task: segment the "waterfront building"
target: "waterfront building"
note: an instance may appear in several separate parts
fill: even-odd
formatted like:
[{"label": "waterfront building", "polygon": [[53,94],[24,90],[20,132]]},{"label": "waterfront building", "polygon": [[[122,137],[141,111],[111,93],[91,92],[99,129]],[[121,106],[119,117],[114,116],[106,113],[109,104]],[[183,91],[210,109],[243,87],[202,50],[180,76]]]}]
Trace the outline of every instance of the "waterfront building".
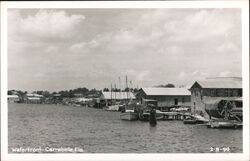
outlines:
[{"label": "waterfront building", "polygon": [[74,93],[74,97],[78,98],[82,98],[84,95],[81,93]]},{"label": "waterfront building", "polygon": [[134,100],[135,99],[135,95],[131,92],[102,92],[101,97],[99,97],[103,100],[112,100],[110,99],[114,100],[114,99],[119,101],[123,100],[132,99]]},{"label": "waterfront building", "polygon": [[55,104],[58,104],[62,102],[63,100],[63,98],[61,94],[57,93],[53,94],[52,97],[51,102]]},{"label": "waterfront building", "polygon": [[242,97],[242,78],[236,77],[217,77],[213,78],[208,78],[204,80],[198,81],[197,81],[192,85],[190,89],[191,93],[191,111],[194,113],[199,114],[205,117],[205,118],[209,118],[209,116],[206,112],[205,109],[205,105],[214,102],[224,99],[238,99]]},{"label": "waterfront building", "polygon": [[7,97],[8,103],[15,103],[20,101],[20,99],[18,95],[8,95]]},{"label": "waterfront building", "polygon": [[162,111],[169,111],[169,109],[175,106],[188,107],[190,108],[191,104],[191,95],[190,91],[186,88],[162,88],[154,87],[156,88],[151,87],[153,88],[141,88],[137,94],[136,96],[138,101],[142,104],[145,104],[145,101],[152,100],[153,102],[153,100],[157,101],[157,109],[161,110]]},{"label": "waterfront building", "polygon": [[33,93],[29,93],[27,94],[26,95],[26,103],[30,103],[39,104],[43,102],[43,95],[41,95]]},{"label": "waterfront building", "polygon": [[131,92],[102,92],[100,97],[100,101],[103,103],[104,101],[106,105],[112,102],[116,102],[114,101],[120,102],[124,102],[128,100],[134,100],[136,99],[134,94]]}]

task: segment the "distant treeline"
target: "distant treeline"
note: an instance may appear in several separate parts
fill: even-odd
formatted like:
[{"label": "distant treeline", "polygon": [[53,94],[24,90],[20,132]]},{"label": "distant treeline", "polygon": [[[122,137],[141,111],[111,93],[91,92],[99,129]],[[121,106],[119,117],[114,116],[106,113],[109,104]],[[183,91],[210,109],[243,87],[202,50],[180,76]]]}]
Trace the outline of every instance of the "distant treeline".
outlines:
[{"label": "distant treeline", "polygon": [[[67,90],[63,90],[56,92],[51,92],[44,90],[46,91],[41,90],[37,91],[33,91],[32,93],[36,93],[37,94],[42,95],[45,97],[52,97],[56,94],[60,94],[61,97],[69,97],[71,98],[76,96],[77,95],[81,95],[85,97],[88,96],[93,96],[97,97],[101,95],[101,90],[93,89],[89,89],[85,87],[81,88],[79,88]],[[123,89],[113,88],[112,87],[112,92],[128,92],[128,91],[136,93],[140,90],[137,88],[127,88]],[[24,96],[28,93],[27,91],[15,90],[8,90],[8,95],[13,95],[15,94],[20,96]],[[169,83],[165,85],[158,85],[154,87],[171,88],[175,88],[175,85],[171,83]],[[104,88],[103,91],[106,92],[110,92],[111,90],[110,88]]]},{"label": "distant treeline", "polygon": [[169,88],[175,88],[175,85],[171,83],[169,83],[165,85],[156,85],[156,87]]},{"label": "distant treeline", "polygon": [[[45,90],[45,91],[42,90],[30,92],[40,95],[43,95],[45,97],[52,97],[57,94],[60,94],[61,97],[69,97],[71,98],[76,96],[77,95],[82,95],[83,97],[90,96],[97,97],[101,95],[101,90],[93,89],[89,90],[88,88],[84,87],[83,88],[79,88],[67,90],[63,90],[56,92],[50,92]],[[8,90],[8,95],[15,95],[24,96],[28,93],[27,91],[15,90]],[[116,88],[112,88],[112,91],[112,92],[129,91],[133,92],[137,92],[139,90],[136,88],[126,88],[122,90]],[[107,92],[111,91],[109,88],[104,88],[103,91]]]}]

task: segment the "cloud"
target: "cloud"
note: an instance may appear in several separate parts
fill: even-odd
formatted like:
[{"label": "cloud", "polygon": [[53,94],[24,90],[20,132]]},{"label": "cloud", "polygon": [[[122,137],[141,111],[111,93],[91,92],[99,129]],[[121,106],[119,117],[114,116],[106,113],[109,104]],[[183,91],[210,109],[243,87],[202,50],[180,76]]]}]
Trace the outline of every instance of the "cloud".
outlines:
[{"label": "cloud", "polygon": [[239,47],[235,46],[237,45],[231,42],[227,42],[225,43],[224,43],[217,48],[217,51],[220,52],[235,52],[239,51]]},{"label": "cloud", "polygon": [[98,48],[100,44],[96,40],[92,40],[88,42],[80,42],[73,44],[69,47],[69,51],[75,53],[90,53],[94,49]]},{"label": "cloud", "polygon": [[150,77],[150,71],[146,70],[147,71],[142,71],[137,75],[136,80],[139,81],[146,81],[150,80],[149,75]]},{"label": "cloud", "polygon": [[237,76],[235,77],[239,76],[239,75],[233,72],[229,71],[223,71],[219,73],[219,76],[222,77],[232,77]]},{"label": "cloud", "polygon": [[86,42],[79,42],[81,43],[77,43],[70,46],[70,50],[73,51],[83,50],[86,46]]},{"label": "cloud", "polygon": [[51,46],[53,45],[49,46],[46,48],[45,47],[45,52],[50,53],[56,53],[58,51],[58,47],[56,46]]},{"label": "cloud", "polygon": [[[102,88],[109,85],[111,81],[117,81],[119,76],[124,78],[126,74],[134,84],[138,84],[140,87],[149,86],[171,82],[175,84],[191,84],[195,80],[211,76],[230,75],[224,71],[241,74],[241,13],[240,9],[123,9],[90,9],[86,10],[82,9],[80,10],[36,10],[31,12],[23,10],[10,10],[8,17],[9,26],[8,53],[9,77],[10,85],[18,84],[14,81],[17,75],[24,80],[23,85],[24,87],[36,73],[45,73],[36,75],[37,77],[41,78],[40,86],[48,86],[56,84],[63,89],[66,85],[69,89],[71,85],[77,86],[87,86],[95,88]],[[27,71],[28,74],[18,75],[22,70]],[[51,83],[41,83],[43,79]],[[31,87],[35,83],[29,83]],[[61,82],[59,85],[55,82]]]},{"label": "cloud", "polygon": [[22,16],[19,10],[10,10],[8,13],[9,35],[12,36],[18,36],[26,40],[31,37],[39,39],[53,39],[68,38],[73,36],[75,32],[74,31],[77,25],[79,25],[85,19],[85,15],[70,15],[65,12],[66,11],[56,10],[40,10],[33,15],[28,15],[30,16],[24,17]]}]

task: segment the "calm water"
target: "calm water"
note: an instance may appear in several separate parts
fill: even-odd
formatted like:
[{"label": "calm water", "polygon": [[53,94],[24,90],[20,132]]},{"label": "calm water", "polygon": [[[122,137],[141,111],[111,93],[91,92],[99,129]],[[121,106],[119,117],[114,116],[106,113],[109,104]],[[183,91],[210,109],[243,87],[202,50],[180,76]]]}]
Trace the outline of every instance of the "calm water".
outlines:
[{"label": "calm water", "polygon": [[204,126],[196,125],[184,125],[182,121],[158,121],[157,127],[150,127],[148,122],[134,121],[123,121],[119,119],[120,112],[110,112],[97,109],[82,107],[75,107],[56,105],[43,105],[21,104],[9,104],[8,111],[9,109],[9,131],[8,135],[9,149],[11,153],[11,148],[26,147],[51,147],[56,148],[65,147],[79,147],[88,153],[139,153],[143,152],[150,153],[206,153],[210,152],[210,147],[230,147],[230,152],[242,152],[242,129],[210,129]]}]

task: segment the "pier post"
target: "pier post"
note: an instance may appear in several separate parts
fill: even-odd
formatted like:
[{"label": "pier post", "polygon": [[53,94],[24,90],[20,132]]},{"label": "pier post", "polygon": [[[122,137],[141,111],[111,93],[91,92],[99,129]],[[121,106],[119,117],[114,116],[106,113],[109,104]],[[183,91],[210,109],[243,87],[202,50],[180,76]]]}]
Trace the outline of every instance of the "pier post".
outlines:
[{"label": "pier post", "polygon": [[150,115],[149,122],[151,126],[156,126],[157,122],[156,117],[156,110],[152,107],[151,106]]}]

